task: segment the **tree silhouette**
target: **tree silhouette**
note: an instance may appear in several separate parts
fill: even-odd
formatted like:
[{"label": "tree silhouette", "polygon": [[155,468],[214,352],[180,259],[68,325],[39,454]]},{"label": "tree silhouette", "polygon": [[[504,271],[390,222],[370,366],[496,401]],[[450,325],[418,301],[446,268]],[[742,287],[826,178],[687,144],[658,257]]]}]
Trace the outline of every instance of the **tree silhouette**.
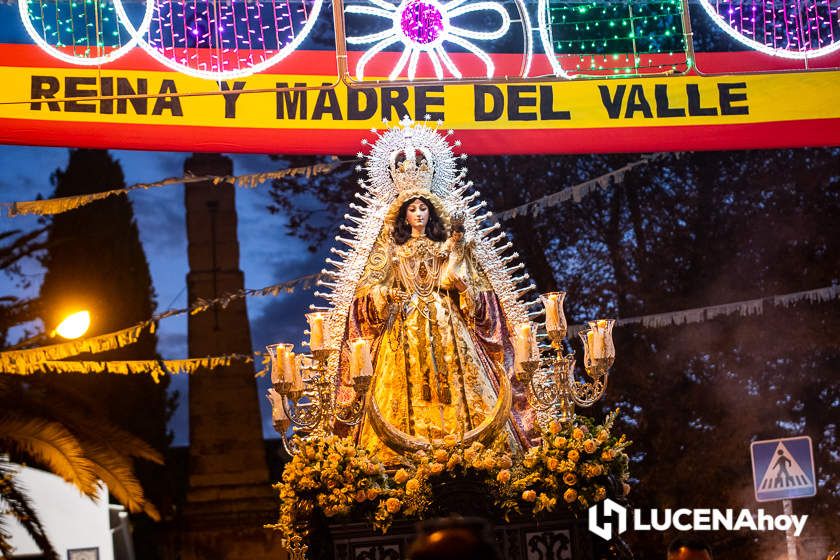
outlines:
[{"label": "tree silhouette", "polygon": [[[40,305],[46,331],[53,329],[65,314],[78,309],[90,309],[92,319],[89,336],[116,331],[149,318],[155,309],[155,296],[145,254],[140,241],[131,203],[126,197],[112,197],[53,217],[48,234],[48,248],[42,262],[46,270],[40,293]],[[50,383],[71,385],[75,390],[94,398],[110,420],[162,452],[170,444],[165,425],[172,408],[166,393],[166,379],[158,385],[148,376],[96,376],[78,375],[49,379]],[[99,192],[125,186],[120,164],[104,150],[71,149],[68,168],[54,172],[55,197]],[[157,336],[146,331],[137,343],[87,359],[110,360],[156,359]],[[152,501],[159,504],[166,494],[162,468],[152,465],[141,465],[138,474]],[[133,521],[141,534],[135,539],[139,557],[152,558],[151,539],[144,538],[143,530],[147,520],[139,517]]]}]

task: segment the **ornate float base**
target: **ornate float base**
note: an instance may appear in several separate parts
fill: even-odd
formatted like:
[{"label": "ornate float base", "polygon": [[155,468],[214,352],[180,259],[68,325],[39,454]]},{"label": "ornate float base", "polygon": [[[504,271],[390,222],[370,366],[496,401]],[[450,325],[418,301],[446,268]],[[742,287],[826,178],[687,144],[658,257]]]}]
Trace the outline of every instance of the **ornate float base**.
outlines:
[{"label": "ornate float base", "polygon": [[[633,558],[620,541],[606,543],[588,532],[585,519],[557,516],[538,521],[524,520],[509,522],[500,521],[491,526],[497,548],[505,560],[616,560]],[[311,551],[310,560],[400,560],[406,558],[410,546],[417,536],[417,522],[402,521],[394,524],[387,534],[373,533],[368,523],[329,524],[329,541]]]}]

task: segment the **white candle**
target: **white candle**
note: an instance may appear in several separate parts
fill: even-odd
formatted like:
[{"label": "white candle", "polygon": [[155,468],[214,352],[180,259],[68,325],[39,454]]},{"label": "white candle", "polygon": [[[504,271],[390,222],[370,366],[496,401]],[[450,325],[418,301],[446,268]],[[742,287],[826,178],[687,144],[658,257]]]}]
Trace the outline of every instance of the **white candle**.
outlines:
[{"label": "white candle", "polygon": [[279,383],[281,381],[282,365],[279,355],[275,355],[271,360],[271,368],[270,372],[271,376],[271,381],[272,385]]},{"label": "white candle", "polygon": [[325,337],[325,327],[324,318],[321,313],[315,313],[310,315],[310,339],[309,343],[312,350],[318,350],[323,348]]},{"label": "white candle", "polygon": [[288,351],[283,353],[283,379],[285,382],[294,383],[295,365],[295,353],[291,351]]},{"label": "white candle", "polygon": [[370,345],[366,339],[362,339],[363,342],[361,358],[361,364],[360,375],[367,376],[371,376],[373,373],[373,368]]},{"label": "white candle", "polygon": [[274,355],[271,360],[271,380],[272,384],[276,384],[283,380],[284,356],[287,350],[287,344],[278,344],[274,346]]},{"label": "white candle", "polygon": [[551,293],[544,299],[546,320],[546,330],[551,331],[560,330],[559,298],[559,293]]},{"label": "white candle", "polygon": [[593,359],[599,359],[604,357],[605,350],[604,345],[604,335],[603,328],[600,321],[596,323],[596,326],[589,332],[592,336],[591,349]]},{"label": "white candle", "polygon": [[373,369],[369,344],[367,340],[363,338],[352,340],[350,344],[351,349],[350,364],[350,374],[353,379],[359,376],[367,376],[372,375]]},{"label": "white candle", "polygon": [[515,359],[518,364],[531,359],[532,347],[532,333],[531,326],[528,322],[518,325],[514,344],[515,354]]}]

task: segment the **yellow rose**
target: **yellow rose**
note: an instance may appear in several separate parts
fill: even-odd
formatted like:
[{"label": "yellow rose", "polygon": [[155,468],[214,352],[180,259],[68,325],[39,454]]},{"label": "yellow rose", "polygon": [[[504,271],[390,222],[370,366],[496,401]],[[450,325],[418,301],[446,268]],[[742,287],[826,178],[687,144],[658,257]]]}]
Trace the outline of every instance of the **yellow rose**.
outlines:
[{"label": "yellow rose", "polygon": [[554,435],[558,434],[561,430],[561,427],[559,423],[555,420],[551,420],[549,424],[549,429],[550,433]]},{"label": "yellow rose", "polygon": [[577,498],[577,493],[574,489],[569,489],[563,494],[563,498],[565,502],[569,503],[573,503]]},{"label": "yellow rose", "polygon": [[583,439],[584,435],[584,434],[583,430],[579,428],[575,428],[572,433],[572,437],[575,439],[579,440]]},{"label": "yellow rose", "polygon": [[549,470],[553,471],[557,470],[558,466],[559,466],[559,462],[556,458],[552,457],[551,457],[546,460],[546,465]]},{"label": "yellow rose", "polygon": [[416,478],[412,478],[406,482],[405,489],[407,494],[412,494],[418,491],[420,486],[419,482]]},{"label": "yellow rose", "polygon": [[410,477],[410,476],[406,470],[401,468],[395,473],[394,477],[394,481],[398,484],[402,484],[406,482]]},{"label": "yellow rose", "polygon": [[385,505],[387,511],[392,514],[396,513],[400,510],[401,504],[400,500],[396,498],[391,497],[386,500]]},{"label": "yellow rose", "polygon": [[450,448],[454,448],[457,445],[458,441],[458,437],[453,434],[449,434],[445,436],[444,435],[443,441],[445,446]]},{"label": "yellow rose", "polygon": [[472,449],[471,448],[464,451],[463,455],[466,462],[471,463],[475,457],[476,456],[476,452]]},{"label": "yellow rose", "polygon": [[438,475],[442,473],[445,467],[443,464],[439,463],[435,462],[437,463],[432,463],[430,467],[430,470],[433,475]]},{"label": "yellow rose", "polygon": [[571,486],[575,485],[577,482],[577,477],[574,473],[568,472],[570,473],[566,473],[563,477],[563,481],[566,485]]},{"label": "yellow rose", "polygon": [[563,449],[566,445],[567,441],[565,437],[556,437],[553,442],[554,447],[558,448],[559,449]]},{"label": "yellow rose", "polygon": [[538,499],[543,509],[552,510],[556,504],[556,498],[550,498],[546,493],[540,493]]},{"label": "yellow rose", "polygon": [[341,456],[337,453],[330,453],[328,457],[328,461],[338,464],[341,460]]},{"label": "yellow rose", "polygon": [[606,490],[604,487],[598,486],[597,488],[596,486],[595,499],[597,501],[601,501],[605,499],[606,495]]},{"label": "yellow rose", "polygon": [[606,450],[601,453],[601,460],[605,462],[609,462],[613,460],[614,459],[614,455],[612,450]]},{"label": "yellow rose", "polygon": [[587,439],[583,444],[584,451],[591,454],[595,452],[597,448],[597,444],[594,440],[590,439]]},{"label": "yellow rose", "polygon": [[579,452],[575,449],[571,450],[567,453],[567,457],[570,461],[575,462],[579,461],[580,457]]},{"label": "yellow rose", "polygon": [[485,445],[478,441],[475,441],[470,447],[470,449],[474,450],[475,452],[479,452],[483,450]]},{"label": "yellow rose", "polygon": [[511,474],[509,470],[505,469],[500,471],[497,475],[497,481],[503,484],[507,484],[510,480],[511,478]]},{"label": "yellow rose", "polygon": [[533,502],[535,501],[537,496],[535,491],[531,490],[527,490],[522,493],[522,499],[527,502]]},{"label": "yellow rose", "polygon": [[376,488],[367,489],[366,496],[369,501],[375,500],[378,496],[380,491]]},{"label": "yellow rose", "polygon": [[443,449],[439,449],[434,452],[434,458],[436,462],[442,463],[446,463],[449,457],[449,453]]},{"label": "yellow rose", "polygon": [[508,469],[512,467],[513,466],[513,462],[510,456],[508,455],[504,455],[499,459],[498,463],[499,467],[503,468],[504,469]]},{"label": "yellow rose", "polygon": [[609,433],[606,430],[602,429],[603,430],[599,430],[596,436],[597,440],[602,443],[606,442],[609,437]]},{"label": "yellow rose", "polygon": [[486,470],[491,470],[495,468],[496,464],[493,458],[491,457],[486,457],[482,463],[482,467]]}]

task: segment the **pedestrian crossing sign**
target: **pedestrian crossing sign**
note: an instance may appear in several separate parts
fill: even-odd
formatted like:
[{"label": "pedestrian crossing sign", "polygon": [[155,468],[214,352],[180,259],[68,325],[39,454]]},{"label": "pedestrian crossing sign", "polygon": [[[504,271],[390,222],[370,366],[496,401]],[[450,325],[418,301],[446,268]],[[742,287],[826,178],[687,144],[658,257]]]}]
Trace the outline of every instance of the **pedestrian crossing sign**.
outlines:
[{"label": "pedestrian crossing sign", "polygon": [[760,502],[809,497],[816,495],[816,481],[811,438],[807,436],[759,441],[751,443],[751,452],[754,487],[756,500]]}]

